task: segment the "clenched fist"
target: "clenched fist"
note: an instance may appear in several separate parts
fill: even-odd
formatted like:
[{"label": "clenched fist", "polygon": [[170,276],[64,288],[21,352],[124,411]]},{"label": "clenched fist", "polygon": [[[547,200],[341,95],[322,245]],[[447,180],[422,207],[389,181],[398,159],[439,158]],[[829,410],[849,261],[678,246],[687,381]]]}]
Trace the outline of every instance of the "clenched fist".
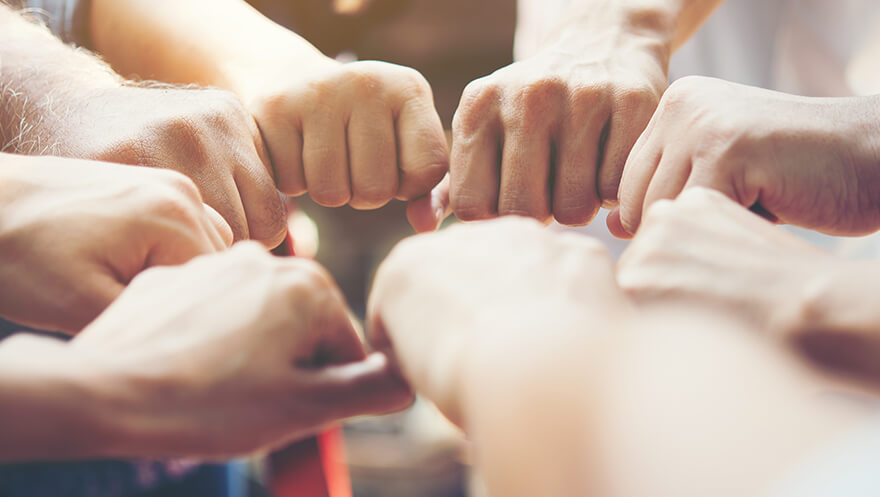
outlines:
[{"label": "clenched fist", "polygon": [[658,200],[675,198],[684,190],[693,187],[705,187],[719,191],[743,206],[754,209],[772,220],[838,235],[867,234],[880,228],[880,211],[877,200],[880,196],[880,99],[875,97],[828,99],[808,98],[740,85],[710,78],[691,77],[676,81],[665,94],[656,113],[628,159],[620,187],[620,211],[609,216],[609,228],[620,236],[631,236],[639,229],[644,212]]}]

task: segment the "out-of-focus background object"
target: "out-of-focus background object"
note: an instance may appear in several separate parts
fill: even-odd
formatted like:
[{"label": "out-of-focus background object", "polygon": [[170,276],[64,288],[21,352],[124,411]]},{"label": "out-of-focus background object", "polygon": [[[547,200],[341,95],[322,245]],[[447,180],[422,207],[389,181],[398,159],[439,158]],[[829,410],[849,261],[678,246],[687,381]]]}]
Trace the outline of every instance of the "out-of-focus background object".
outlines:
[{"label": "out-of-focus background object", "polygon": [[[343,60],[380,60],[417,68],[431,82],[437,106],[445,127],[450,128],[453,115],[464,87],[470,82],[512,62],[512,51],[516,17],[516,0],[250,0],[252,4],[274,20],[295,30],[328,55]],[[358,420],[345,426],[347,456],[355,497],[480,497],[479,486],[470,482],[463,438],[430,404],[420,400],[409,411],[388,417]],[[362,317],[374,270],[396,242],[413,233],[406,220],[404,203],[394,202],[379,211],[358,211],[348,208],[328,209],[318,206],[304,196],[288,203],[292,214],[289,220],[297,253],[306,257],[316,251],[316,258],[333,274],[356,313]]]}]

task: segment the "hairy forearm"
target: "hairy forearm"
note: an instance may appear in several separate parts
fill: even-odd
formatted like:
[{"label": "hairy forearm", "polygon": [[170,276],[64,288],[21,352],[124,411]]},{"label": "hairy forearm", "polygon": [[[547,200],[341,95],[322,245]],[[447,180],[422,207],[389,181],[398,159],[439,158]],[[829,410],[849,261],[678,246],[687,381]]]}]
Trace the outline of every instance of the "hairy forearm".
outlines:
[{"label": "hairy forearm", "polygon": [[758,342],[748,330],[728,329],[713,315],[702,321],[690,311],[685,319],[660,314],[594,335],[586,332],[549,336],[550,343],[499,347],[498,343],[479,352],[480,362],[471,362],[465,387],[464,425],[475,446],[479,465],[492,494],[511,497],[532,495],[635,496],[758,495],[800,460],[803,455],[847,432],[871,415],[824,402],[815,394],[836,386],[767,343]]},{"label": "hairy forearm", "polygon": [[92,0],[91,33],[96,50],[121,74],[178,83],[193,83],[216,86],[238,91],[242,85],[239,76],[266,61],[276,60],[280,53],[287,59],[323,57],[313,46],[294,33],[274,23],[241,0]]},{"label": "hairy forearm", "polygon": [[93,90],[119,84],[119,78],[102,63],[84,51],[79,51],[64,45],[44,28],[29,21],[8,7],[0,5],[0,58],[2,65],[0,76],[0,151],[39,154],[51,153],[53,145],[51,129],[67,118],[71,98],[82,98],[84,90]]}]

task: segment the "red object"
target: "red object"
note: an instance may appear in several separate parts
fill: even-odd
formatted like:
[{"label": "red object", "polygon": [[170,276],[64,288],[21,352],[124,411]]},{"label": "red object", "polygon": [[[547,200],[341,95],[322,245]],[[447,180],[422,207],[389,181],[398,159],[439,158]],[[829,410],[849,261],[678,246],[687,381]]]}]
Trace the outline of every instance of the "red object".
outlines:
[{"label": "red object", "polygon": [[[301,441],[271,455],[269,460],[270,474],[270,486],[274,497],[352,497],[350,477],[345,461],[344,444],[341,427],[333,427],[315,437]],[[272,251],[275,256],[294,256],[293,241],[289,233],[284,243]]]}]

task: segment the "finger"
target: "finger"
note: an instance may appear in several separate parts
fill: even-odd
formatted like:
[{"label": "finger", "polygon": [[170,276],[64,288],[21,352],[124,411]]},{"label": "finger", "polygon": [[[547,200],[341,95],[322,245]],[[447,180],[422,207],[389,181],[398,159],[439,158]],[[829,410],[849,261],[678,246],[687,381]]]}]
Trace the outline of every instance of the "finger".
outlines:
[{"label": "finger", "polygon": [[596,188],[598,149],[602,128],[606,120],[605,115],[594,112],[582,119],[570,120],[563,129],[559,139],[554,178],[553,195],[553,214],[559,223],[572,226],[584,225],[594,218],[598,211],[600,202]]},{"label": "finger", "polygon": [[402,200],[411,200],[428,194],[442,179],[449,169],[450,156],[447,142],[440,118],[435,108],[429,89],[426,94],[417,96],[404,102],[397,118],[396,128],[398,145],[400,176],[398,198]]},{"label": "finger", "polygon": [[351,194],[346,133],[342,116],[318,116],[306,122],[303,131],[304,146],[303,157],[306,185],[313,200],[320,205],[327,207],[338,207],[350,202]]},{"label": "finger", "polygon": [[506,132],[504,142],[498,208],[499,215],[519,215],[545,221],[549,219],[551,210],[549,181],[551,145],[548,127],[521,127]]},{"label": "finger", "polygon": [[640,223],[643,214],[642,210],[649,186],[656,170],[662,158],[663,150],[659,139],[653,128],[649,127],[639,140],[634,151],[627,160],[619,188],[619,215],[621,228],[630,235],[634,234]]},{"label": "finger", "polygon": [[251,239],[262,243],[272,249],[283,241],[287,230],[285,219],[285,210],[275,185],[265,165],[261,161],[247,160],[243,158],[240,167],[235,168],[233,176],[245,213],[248,225],[248,231]]},{"label": "finger", "polygon": [[610,211],[606,218],[606,225],[612,235],[619,239],[625,240],[632,239],[633,235],[628,232],[623,226],[621,219],[620,208],[617,207]]},{"label": "finger", "polygon": [[647,212],[651,205],[660,200],[673,200],[682,192],[691,175],[691,161],[689,155],[674,151],[669,151],[662,156],[648,187],[641,212]]},{"label": "finger", "polygon": [[307,192],[307,185],[303,165],[303,137],[301,132],[285,117],[261,123],[260,129],[274,174],[277,189],[287,195],[298,196]]},{"label": "finger", "polygon": [[297,392],[301,394],[304,383],[311,394],[313,401],[324,408],[324,422],[328,422],[365,414],[384,414],[397,411],[411,405],[413,398],[412,393],[405,381],[396,374],[389,360],[384,354],[374,353],[362,361],[343,365],[326,367],[318,370],[299,370],[296,374]]},{"label": "finger", "polygon": [[447,174],[438,186],[434,188],[430,194],[415,200],[411,201],[407,207],[407,217],[410,223],[417,233],[423,233],[433,231],[437,229],[446,217],[451,214],[450,197],[450,178]]},{"label": "finger", "polygon": [[[350,205],[356,209],[376,209],[385,205],[397,195],[399,182],[393,116],[384,106],[365,103],[354,111],[348,125],[348,138],[350,170],[352,190]],[[382,103],[377,101],[373,104]]]},{"label": "finger", "polygon": [[603,206],[610,208],[618,204],[619,187],[628,157],[643,132],[652,118],[655,106],[647,101],[640,100],[618,105],[612,114],[608,126],[608,131],[601,165],[598,172],[598,190]]},{"label": "finger", "polygon": [[215,247],[218,251],[222,250],[231,246],[234,240],[234,236],[232,231],[228,224],[219,213],[207,204],[203,204],[206,216],[206,230],[214,243]]},{"label": "finger", "polygon": [[500,125],[497,114],[475,115],[471,111],[465,116],[459,108],[453,123],[453,141],[450,168],[450,204],[457,217],[464,221],[473,221],[491,218],[497,215],[498,194],[500,179],[500,167],[499,158],[502,139],[499,133]]},{"label": "finger", "polygon": [[697,160],[693,163],[692,170],[683,189],[688,190],[699,187],[721,193],[733,202],[745,207],[752,207],[759,199],[759,189],[750,190],[738,185],[730,174],[721,174],[722,171],[730,171],[743,170],[744,168],[723,160],[714,160],[710,162]]},{"label": "finger", "polygon": [[[310,276],[308,290],[311,304],[304,322],[298,323],[299,327],[307,327],[309,340],[308,344],[309,350],[303,350],[302,334],[289,334],[292,341],[291,347],[297,348],[294,352],[305,352],[303,365],[321,366],[362,360],[366,355],[362,340],[351,318],[344,298],[330,275],[315,262],[299,258],[285,258],[277,263],[294,279],[301,283],[303,275]],[[291,306],[301,306],[303,295],[300,291],[289,295]]]},{"label": "finger", "polygon": [[[198,256],[216,252],[214,244],[208,236],[206,232],[199,228],[185,232],[173,231],[164,234],[157,239],[148,253],[143,266],[137,272],[141,271],[150,267],[161,266],[174,266],[183,264]],[[132,278],[137,274],[128,275]]]},{"label": "finger", "polygon": [[[218,180],[221,182],[220,188],[207,190],[203,189],[201,193],[204,199],[204,203],[208,205],[221,215],[232,232],[234,241],[236,242],[250,239],[247,217],[233,173],[232,177],[226,177]],[[202,184],[212,184],[209,182],[202,182]]]}]

